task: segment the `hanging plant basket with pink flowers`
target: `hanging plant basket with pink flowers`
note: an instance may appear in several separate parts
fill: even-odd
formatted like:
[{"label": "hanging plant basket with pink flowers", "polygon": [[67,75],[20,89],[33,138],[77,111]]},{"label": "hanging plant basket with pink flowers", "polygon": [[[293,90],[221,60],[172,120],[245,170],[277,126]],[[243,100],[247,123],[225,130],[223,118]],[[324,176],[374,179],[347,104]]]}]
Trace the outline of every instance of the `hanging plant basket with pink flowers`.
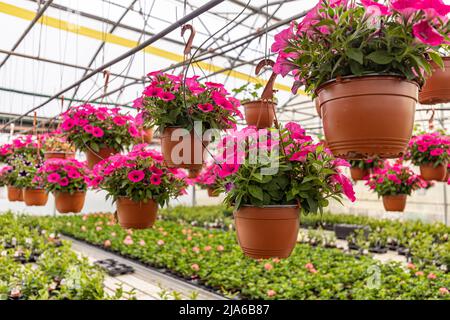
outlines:
[{"label": "hanging plant basket with pink flowers", "polygon": [[442,67],[443,63],[439,51],[448,38],[450,27],[446,16],[450,11],[450,6],[445,5],[440,1],[423,1],[395,0],[383,2],[368,0],[355,1],[341,0],[329,1],[321,0],[301,21],[292,23],[289,27],[276,36],[271,50],[278,53],[278,58],[273,70],[283,76],[291,73],[295,79],[292,90],[295,94],[301,86],[305,86],[305,91],[317,100],[327,142],[332,152],[337,156],[349,159],[360,159],[378,156],[382,158],[395,158],[404,155],[413,130],[414,116],[420,86],[425,82],[425,77],[432,72],[431,61]]},{"label": "hanging plant basket with pink flowers", "polygon": [[44,157],[46,160],[54,158],[67,159],[75,158],[75,146],[68,142],[66,137],[63,136],[60,130],[50,133],[47,135],[43,136],[43,141],[42,148],[44,152]]},{"label": "hanging plant basket with pink flowers", "polygon": [[55,197],[55,206],[59,213],[79,213],[83,208],[85,201],[86,193],[89,180],[90,172],[85,163],[80,162],[74,159],[48,159],[38,171],[34,179],[34,181],[39,187],[44,189],[48,192],[52,192]]},{"label": "hanging plant basket with pink flowers", "polygon": [[412,161],[414,165],[420,166],[421,176],[428,181],[445,181],[450,149],[450,139],[446,136],[438,132],[430,133],[421,134],[412,138],[409,144],[408,152],[405,158]]},{"label": "hanging plant basket with pink flowers", "polygon": [[185,79],[181,76],[176,76],[159,72],[153,72],[148,75],[151,83],[143,92],[141,103],[142,117],[144,121],[144,127],[157,127],[161,135],[161,145],[165,166],[199,170],[204,162],[204,150],[209,141],[210,137],[204,135],[204,131],[210,129],[224,130],[235,127],[236,122],[235,117],[243,117],[238,109],[240,105],[238,100],[230,96],[222,84],[207,82],[203,84],[198,81],[196,76]]},{"label": "hanging plant basket with pink flowers", "polygon": [[288,123],[284,129],[257,130],[250,127],[225,137],[220,146],[224,156],[218,158],[221,168],[218,173],[219,177],[225,178],[226,197],[225,203],[235,207],[235,223],[239,243],[245,255],[255,259],[275,257],[288,258],[295,246],[298,234],[300,210],[305,214],[323,212],[323,208],[328,206],[330,200],[341,201],[344,194],[352,201],[356,201],[350,179],[341,173],[339,166],[350,166],[346,161],[337,159],[321,144],[313,144],[312,140],[298,124]]},{"label": "hanging plant basket with pink flowers", "polygon": [[218,174],[221,168],[218,164],[212,163],[211,165],[205,166],[198,176],[195,180],[195,183],[200,186],[201,189],[207,190],[209,197],[218,197],[222,191],[223,187],[223,180],[219,178]]},{"label": "hanging plant basket with pink flowers", "polygon": [[411,195],[413,191],[424,188],[428,188],[432,186],[432,184],[424,180],[418,175],[417,175],[409,168],[400,163],[391,164],[386,161],[382,169],[374,169],[374,173],[370,177],[366,184],[383,199],[383,204],[386,211],[401,212],[405,211],[407,196]]},{"label": "hanging plant basket with pink flowers", "polygon": [[95,107],[88,104],[72,107],[62,114],[62,118],[61,129],[68,142],[74,145],[77,149],[86,153],[88,167],[92,169],[94,165],[104,159],[125,149],[135,143],[135,139],[140,137],[141,133],[138,129],[135,123],[135,118],[127,114],[121,114],[118,108]]},{"label": "hanging plant basket with pink flowers", "polygon": [[376,168],[382,168],[383,166],[383,161],[379,159],[375,158],[377,159],[355,160],[350,160],[349,162],[351,166],[350,169],[352,180],[356,182],[357,181],[366,180],[372,171]]},{"label": "hanging plant basket with pink flowers", "polygon": [[159,152],[148,148],[146,144],[142,144],[134,147],[131,152],[125,155],[117,154],[101,162],[94,167],[93,176],[91,183],[93,187],[102,189],[107,192],[107,198],[112,198],[117,206],[117,217],[120,225],[124,228],[145,229],[153,226],[156,219],[158,205],[163,206],[168,203],[171,197],[177,197],[184,193],[187,186],[185,182],[185,175],[181,170],[168,168],[162,166],[163,158]]}]

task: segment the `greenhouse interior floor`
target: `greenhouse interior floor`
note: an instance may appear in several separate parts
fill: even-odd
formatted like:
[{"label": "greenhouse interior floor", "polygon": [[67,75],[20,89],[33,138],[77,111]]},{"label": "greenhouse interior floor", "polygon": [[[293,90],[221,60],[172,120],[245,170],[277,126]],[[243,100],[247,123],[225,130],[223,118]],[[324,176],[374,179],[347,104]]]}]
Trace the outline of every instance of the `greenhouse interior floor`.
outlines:
[{"label": "greenhouse interior floor", "polygon": [[134,291],[136,300],[148,300],[183,299],[191,299],[194,297],[200,300],[220,300],[225,299],[223,296],[215,294],[206,290],[144,266],[140,264],[115,254],[100,249],[67,236],[61,237],[72,242],[72,249],[80,255],[87,257],[92,264],[96,261],[108,259],[112,259],[130,266],[134,269],[134,273],[112,277],[113,276],[106,276],[104,284],[106,289],[112,295],[120,286],[125,291]]}]

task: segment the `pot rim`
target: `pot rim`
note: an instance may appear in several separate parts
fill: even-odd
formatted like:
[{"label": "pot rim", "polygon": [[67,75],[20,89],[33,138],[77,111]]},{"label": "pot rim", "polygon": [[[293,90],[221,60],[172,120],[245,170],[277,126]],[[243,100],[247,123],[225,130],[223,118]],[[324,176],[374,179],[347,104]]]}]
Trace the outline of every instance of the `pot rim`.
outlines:
[{"label": "pot rim", "polygon": [[263,99],[256,99],[258,100],[253,100],[242,103],[243,106],[246,106],[247,104],[260,102],[269,102],[275,105],[276,107],[278,104],[277,102],[272,100],[273,101],[263,101]]},{"label": "pot rim", "polygon": [[[267,205],[263,206],[247,205],[242,205],[242,207],[246,207],[261,208],[299,208],[300,210],[300,206],[298,205]],[[238,208],[237,210],[239,210]]]},{"label": "pot rim", "polygon": [[[339,78],[339,81],[346,80],[351,80],[369,78],[396,78],[409,83],[414,84],[420,89],[421,87],[418,82],[411,80],[409,80],[404,77],[397,74],[379,74],[375,73],[373,74],[368,74],[360,76],[352,75],[346,76]],[[325,87],[334,83],[338,82],[338,78],[334,78],[325,82],[316,89],[315,94],[317,96],[318,96],[319,92],[325,89]]]},{"label": "pot rim", "polygon": [[77,152],[65,151],[45,151],[44,154],[56,153],[61,154],[74,154]]}]

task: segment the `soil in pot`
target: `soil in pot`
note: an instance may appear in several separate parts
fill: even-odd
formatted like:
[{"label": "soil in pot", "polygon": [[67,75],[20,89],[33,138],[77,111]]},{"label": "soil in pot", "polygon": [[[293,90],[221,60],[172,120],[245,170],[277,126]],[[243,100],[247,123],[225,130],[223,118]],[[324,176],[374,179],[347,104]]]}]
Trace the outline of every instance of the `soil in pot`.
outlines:
[{"label": "soil in pot", "polygon": [[364,169],[356,167],[351,167],[350,169],[352,181],[361,181],[370,174],[370,171],[368,169]]},{"label": "soil in pot", "polygon": [[17,188],[13,186],[8,186],[7,188],[7,192],[8,200],[12,202],[19,202],[23,201],[23,191],[21,188]]},{"label": "soil in pot", "polygon": [[396,195],[392,196],[383,196],[383,204],[386,211],[391,212],[404,212],[406,205],[407,195]]},{"label": "soil in pot", "polygon": [[[204,151],[209,141],[202,141],[201,133],[198,134],[193,131],[184,136],[180,136],[177,131],[181,128],[175,127],[169,127],[164,129],[161,138],[161,149],[164,159],[165,165],[170,168],[182,168],[192,170],[201,170],[204,162]],[[180,129],[179,133],[182,133]]]},{"label": "soil in pot", "polygon": [[258,129],[269,128],[273,126],[275,117],[274,111],[276,104],[270,101],[266,101],[259,99],[261,100],[252,101],[243,103],[245,115],[245,119],[248,126],[256,126]]},{"label": "soil in pot", "polygon": [[434,164],[424,164],[420,166],[420,173],[423,179],[429,181],[445,181],[445,180],[447,173],[447,164],[443,164],[439,165],[436,167],[434,167]]},{"label": "soil in pot", "polygon": [[74,159],[75,157],[75,153],[67,152],[58,152],[54,151],[56,152],[45,152],[44,154],[44,158],[45,160],[54,159]]},{"label": "soil in pot", "polygon": [[431,105],[449,103],[450,101],[450,57],[443,57],[445,70],[441,69],[438,65],[432,62],[433,73],[426,81],[424,86],[419,94],[419,100],[421,104]]},{"label": "soil in pot", "polygon": [[86,156],[87,160],[88,168],[91,169],[98,163],[112,155],[119,153],[115,149],[107,147],[106,147],[100,149],[98,153],[93,150],[89,149],[86,152]]},{"label": "soil in pot", "polygon": [[153,226],[156,220],[158,208],[158,204],[154,200],[150,199],[147,203],[143,202],[136,202],[128,198],[121,197],[116,201],[117,207],[117,215],[119,223],[122,228],[129,229],[144,229],[149,228]]},{"label": "soil in pot", "polygon": [[418,99],[418,93],[419,87],[417,83],[405,80],[399,77],[389,76],[368,76],[364,77],[348,77],[326,83],[317,90],[320,106],[324,130],[329,147],[335,156],[348,159],[362,159],[374,157],[387,158],[398,158],[404,154],[412,134],[414,122],[415,107]]},{"label": "soil in pot", "polygon": [[299,217],[300,209],[296,206],[269,206],[263,207],[243,206],[234,213],[235,222],[238,241],[244,254],[248,257],[255,259],[282,258],[289,257],[295,246],[297,239],[299,227]]},{"label": "soil in pot", "polygon": [[84,206],[86,194],[85,192],[76,192],[73,194],[66,192],[55,192],[55,205],[58,212],[63,214],[66,213],[77,213],[81,212]]},{"label": "soil in pot", "polygon": [[24,189],[23,191],[23,195],[24,201],[27,206],[45,206],[47,203],[48,199],[48,195],[46,191],[42,189]]}]

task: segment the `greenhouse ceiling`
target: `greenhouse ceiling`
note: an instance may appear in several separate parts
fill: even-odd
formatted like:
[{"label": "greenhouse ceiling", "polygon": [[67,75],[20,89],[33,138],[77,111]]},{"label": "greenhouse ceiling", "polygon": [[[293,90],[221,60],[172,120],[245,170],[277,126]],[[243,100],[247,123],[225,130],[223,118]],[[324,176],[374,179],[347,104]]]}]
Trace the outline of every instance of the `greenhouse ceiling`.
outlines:
[{"label": "greenhouse ceiling", "polygon": [[[0,48],[0,109],[2,126],[22,115],[35,109],[39,117],[51,118],[56,116],[71,104],[80,104],[87,101],[110,105],[119,105],[129,109],[133,100],[143,91],[145,76],[148,72],[163,69],[179,74],[183,70],[180,64],[185,58],[183,53],[188,34],[183,39],[180,26],[144,49],[106,68],[111,73],[106,90],[104,72],[99,72],[81,84],[59,95],[55,95],[71,86],[95,69],[113,60],[172,25],[178,20],[202,6],[207,1],[193,0],[129,0],[125,1],[109,0],[78,1],[73,0],[5,0],[0,2],[0,26],[3,30]],[[257,83],[269,79],[270,73],[266,71],[259,78],[254,75],[256,63],[265,57],[274,58],[269,49],[274,36],[293,19],[298,19],[307,10],[314,6],[318,1],[288,0],[229,0],[220,3],[190,21],[196,31],[193,46],[194,62],[188,73],[198,75],[203,79],[225,83],[228,90],[239,87],[247,83]],[[321,124],[310,98],[301,93],[292,96],[290,89],[292,78],[278,77],[276,84],[280,120],[297,120],[313,133],[321,133]],[[427,124],[430,117],[429,108],[421,108],[416,117],[418,123]],[[443,127],[447,119],[445,110],[441,110],[434,117]],[[20,127],[25,118],[15,120],[16,129]]]}]

